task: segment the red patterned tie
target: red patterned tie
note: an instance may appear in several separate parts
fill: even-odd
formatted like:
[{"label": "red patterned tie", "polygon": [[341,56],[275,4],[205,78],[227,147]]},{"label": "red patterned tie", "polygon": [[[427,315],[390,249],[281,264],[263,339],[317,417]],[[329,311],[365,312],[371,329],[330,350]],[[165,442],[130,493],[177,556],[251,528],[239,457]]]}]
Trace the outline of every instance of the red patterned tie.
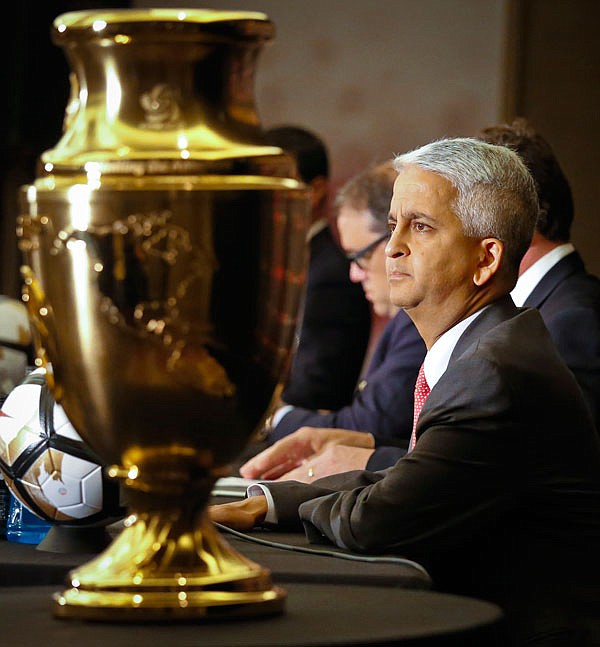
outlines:
[{"label": "red patterned tie", "polygon": [[414,393],[414,411],[412,435],[411,436],[409,448],[409,452],[414,449],[416,442],[416,428],[418,419],[422,408],[430,392],[430,388],[426,380],[424,372],[424,365],[421,365],[416,381]]}]

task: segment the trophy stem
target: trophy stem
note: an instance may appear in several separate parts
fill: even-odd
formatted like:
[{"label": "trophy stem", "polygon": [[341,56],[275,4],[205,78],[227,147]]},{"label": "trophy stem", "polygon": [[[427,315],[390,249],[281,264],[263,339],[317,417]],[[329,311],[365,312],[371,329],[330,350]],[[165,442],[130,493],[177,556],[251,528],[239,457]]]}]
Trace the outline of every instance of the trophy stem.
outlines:
[{"label": "trophy stem", "polygon": [[189,620],[225,618],[275,614],[284,611],[286,593],[271,583],[270,572],[238,553],[218,533],[204,512],[198,524],[181,523],[187,514],[162,512],[133,514],[126,519],[126,527],[107,549],[97,557],[69,574],[70,588],[55,595],[55,617],[107,621]]}]

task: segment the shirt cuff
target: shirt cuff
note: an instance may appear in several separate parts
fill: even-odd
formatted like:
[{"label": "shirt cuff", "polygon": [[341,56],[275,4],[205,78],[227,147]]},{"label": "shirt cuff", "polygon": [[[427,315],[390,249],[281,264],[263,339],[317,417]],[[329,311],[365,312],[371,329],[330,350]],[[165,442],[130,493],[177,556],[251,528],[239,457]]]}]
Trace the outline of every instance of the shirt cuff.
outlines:
[{"label": "shirt cuff", "polygon": [[271,429],[273,429],[278,425],[282,418],[295,408],[293,405],[286,405],[281,407],[273,414],[271,422]]},{"label": "shirt cuff", "polygon": [[273,498],[268,488],[262,484],[253,484],[247,488],[247,492],[246,493],[247,497],[258,496],[265,496],[266,498],[268,509],[263,523],[277,525],[277,516]]}]

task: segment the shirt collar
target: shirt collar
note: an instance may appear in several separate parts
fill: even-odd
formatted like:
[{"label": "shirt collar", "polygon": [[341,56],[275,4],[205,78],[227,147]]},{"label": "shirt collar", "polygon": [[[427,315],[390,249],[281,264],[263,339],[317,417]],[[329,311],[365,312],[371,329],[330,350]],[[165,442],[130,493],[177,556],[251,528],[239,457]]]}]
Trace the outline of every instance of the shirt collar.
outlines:
[{"label": "shirt collar", "polygon": [[328,222],[326,218],[320,218],[314,222],[310,227],[307,233],[306,240],[309,241],[315,236],[328,226]]},{"label": "shirt collar", "polygon": [[524,272],[519,277],[516,284],[511,293],[511,297],[518,307],[522,307],[526,300],[549,270],[567,255],[575,251],[574,246],[570,243],[566,243],[556,247],[543,256]]},{"label": "shirt collar", "polygon": [[488,306],[485,307],[461,321],[444,333],[433,345],[427,353],[424,362],[424,371],[426,380],[430,390],[434,387],[445,371],[449,362],[450,357],[459,339],[470,323],[482,313]]}]

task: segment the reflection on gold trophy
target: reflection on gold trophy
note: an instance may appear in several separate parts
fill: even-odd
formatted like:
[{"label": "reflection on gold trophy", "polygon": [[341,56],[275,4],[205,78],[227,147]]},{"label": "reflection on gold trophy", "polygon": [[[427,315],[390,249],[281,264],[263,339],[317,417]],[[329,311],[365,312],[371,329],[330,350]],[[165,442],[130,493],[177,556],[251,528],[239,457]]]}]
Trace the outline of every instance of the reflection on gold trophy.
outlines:
[{"label": "reflection on gold trophy", "polygon": [[308,199],[305,187],[293,179],[293,162],[280,149],[265,146],[253,101],[254,67],[262,46],[273,37],[273,25],[262,13],[172,10],[111,10],[68,13],[55,19],[53,38],[65,51],[73,71],[64,134],[57,146],[42,155],[38,180],[22,190],[22,213],[18,225],[26,299],[37,336],[38,362],[46,365],[55,395],[80,434],[126,484],[131,511],[124,530],[102,555],[70,573],[70,586],[56,597],[56,616],[110,620],[181,619],[276,613],[284,608],[285,592],[273,586],[268,572],[230,548],[207,520],[205,506],[216,475],[242,448],[262,416],[287,363],[303,286]]}]

